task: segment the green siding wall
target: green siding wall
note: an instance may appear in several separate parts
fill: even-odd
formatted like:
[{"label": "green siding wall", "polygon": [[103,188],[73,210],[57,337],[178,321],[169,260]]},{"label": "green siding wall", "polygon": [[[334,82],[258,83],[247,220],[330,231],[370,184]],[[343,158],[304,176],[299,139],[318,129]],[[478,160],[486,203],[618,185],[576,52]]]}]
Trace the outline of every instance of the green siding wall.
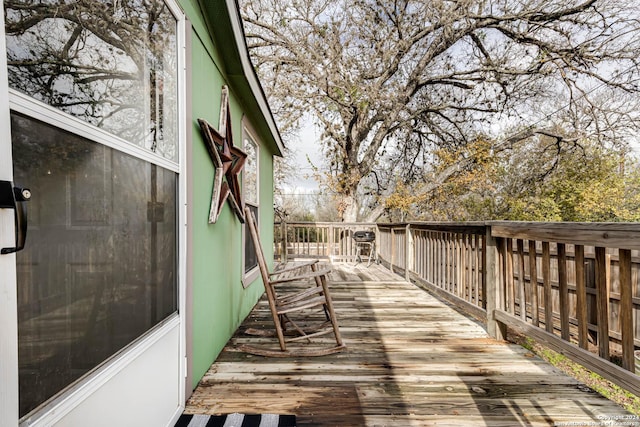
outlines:
[{"label": "green siding wall", "polygon": [[[224,67],[206,30],[205,21],[198,13],[197,3],[184,1],[182,5],[193,27],[191,51],[192,63],[189,67],[192,90],[187,99],[191,104],[193,121],[190,125],[193,138],[192,149],[188,156],[188,166],[193,177],[192,200],[190,200],[192,235],[188,236],[188,252],[192,262],[192,282],[187,285],[192,287],[192,316],[193,322],[192,375],[194,388],[240,324],[249,313],[264,291],[260,279],[245,289],[242,285],[242,225],[226,202],[218,221],[209,225],[208,220],[214,169],[204,146],[196,118],[204,118],[217,128],[219,118],[221,87],[229,81],[224,75]],[[273,152],[261,143],[259,165],[261,235],[264,242],[273,241]],[[242,146],[242,121],[245,111],[237,94],[243,90],[229,85],[234,141],[236,146]],[[273,258],[273,246],[266,243],[265,252],[269,260]]]}]

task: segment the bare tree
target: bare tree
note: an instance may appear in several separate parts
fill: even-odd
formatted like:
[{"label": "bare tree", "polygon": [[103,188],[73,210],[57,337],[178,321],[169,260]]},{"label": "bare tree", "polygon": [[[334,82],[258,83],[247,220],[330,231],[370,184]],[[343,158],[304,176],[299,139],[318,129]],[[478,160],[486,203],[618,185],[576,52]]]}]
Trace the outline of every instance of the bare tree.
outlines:
[{"label": "bare tree", "polygon": [[[501,120],[545,125],[540,119],[560,108],[589,104],[594,89],[603,86],[618,94],[635,94],[638,90],[637,54],[640,44],[638,14],[632,1],[560,0],[461,0],[457,1],[363,0],[244,0],[242,8],[248,42],[258,72],[282,123],[295,122],[306,112],[312,112],[324,132],[323,142],[331,173],[330,187],[342,197],[342,219],[351,221],[365,215],[359,200],[367,200],[380,206],[378,198],[398,176],[417,175],[434,147],[456,147],[490,131],[490,126]],[[610,125],[594,102],[588,120],[583,117],[579,128],[592,127],[605,134]],[[624,116],[624,105],[616,105],[614,109]],[[369,221],[382,211],[369,211]]]}]

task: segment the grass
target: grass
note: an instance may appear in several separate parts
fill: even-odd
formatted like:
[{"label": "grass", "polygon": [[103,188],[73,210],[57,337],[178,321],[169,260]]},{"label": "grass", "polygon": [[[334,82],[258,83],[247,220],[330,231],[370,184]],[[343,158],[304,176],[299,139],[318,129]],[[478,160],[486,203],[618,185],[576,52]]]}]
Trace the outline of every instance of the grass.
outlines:
[{"label": "grass", "polygon": [[604,397],[618,404],[631,413],[640,416],[640,397],[625,390],[616,385],[597,374],[570,360],[569,358],[550,349],[530,338],[509,331],[508,340],[522,346],[572,377],[581,382]]}]

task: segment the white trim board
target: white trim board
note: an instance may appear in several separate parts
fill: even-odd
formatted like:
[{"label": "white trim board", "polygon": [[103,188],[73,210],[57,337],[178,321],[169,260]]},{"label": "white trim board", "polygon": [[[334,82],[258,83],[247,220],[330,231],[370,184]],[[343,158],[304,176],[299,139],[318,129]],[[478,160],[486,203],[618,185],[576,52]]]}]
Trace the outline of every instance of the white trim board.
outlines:
[{"label": "white trim board", "polygon": [[[18,387],[19,387],[17,313],[16,262],[15,254],[0,255],[0,326],[0,400],[0,425],[11,427],[17,425],[19,414]],[[0,0],[0,180],[13,180],[13,173],[11,147],[10,117],[8,97],[8,77],[6,57],[6,42],[4,28],[4,2]],[[0,247],[14,246],[14,212],[9,209],[0,209]]]}]

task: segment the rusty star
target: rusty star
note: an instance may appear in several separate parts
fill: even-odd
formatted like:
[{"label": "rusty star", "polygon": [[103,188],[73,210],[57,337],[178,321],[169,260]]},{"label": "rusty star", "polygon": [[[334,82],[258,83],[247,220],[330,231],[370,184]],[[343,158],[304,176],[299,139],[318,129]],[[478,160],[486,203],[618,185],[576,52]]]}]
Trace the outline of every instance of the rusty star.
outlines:
[{"label": "rusty star", "polygon": [[[222,91],[219,124],[218,130],[214,129],[205,119],[198,119],[208,153],[214,165],[215,170],[209,218],[209,223],[216,223],[225,201],[228,200],[232,209],[241,222],[244,223],[244,205],[239,181],[239,177],[247,157],[243,151],[233,145],[231,119],[228,90],[227,86],[223,86]],[[222,182],[224,177],[226,181]]]}]

